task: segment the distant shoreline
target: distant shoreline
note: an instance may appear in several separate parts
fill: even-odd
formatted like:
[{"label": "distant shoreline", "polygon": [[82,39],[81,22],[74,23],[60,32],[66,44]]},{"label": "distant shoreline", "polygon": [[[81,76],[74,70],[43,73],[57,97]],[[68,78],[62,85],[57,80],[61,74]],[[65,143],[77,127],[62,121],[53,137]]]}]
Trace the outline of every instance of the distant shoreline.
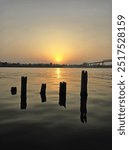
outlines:
[{"label": "distant shoreline", "polygon": [[47,67],[39,66],[0,66],[0,68],[112,68],[112,66],[89,66],[85,67],[87,66],[77,67],[78,66],[73,67],[69,66],[65,67],[59,66],[50,67],[46,66]]},{"label": "distant shoreline", "polygon": [[[112,63],[111,65],[112,60],[102,60],[104,61],[99,61],[90,63],[74,64],[55,64],[51,63],[47,64],[43,63],[35,63],[37,64],[33,63],[14,63],[4,62],[0,62],[0,67],[8,67],[13,68],[11,67],[24,68],[112,68]],[[110,61],[110,64],[106,64],[104,63],[109,63]]]}]

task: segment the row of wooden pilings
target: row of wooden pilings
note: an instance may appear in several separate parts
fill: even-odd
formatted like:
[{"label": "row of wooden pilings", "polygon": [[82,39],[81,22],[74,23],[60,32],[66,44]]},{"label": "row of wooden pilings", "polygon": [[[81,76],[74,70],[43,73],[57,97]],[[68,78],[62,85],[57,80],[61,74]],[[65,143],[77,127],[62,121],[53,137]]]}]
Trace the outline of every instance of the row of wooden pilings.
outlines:
[{"label": "row of wooden pilings", "polygon": [[[80,98],[81,96],[80,101],[80,119],[83,123],[86,122],[87,122],[87,99],[88,95],[87,88],[88,79],[88,75],[87,71],[85,71],[83,70],[81,74],[81,85]],[[21,99],[20,108],[22,109],[26,109],[27,107],[27,77],[22,76],[21,79]],[[66,107],[66,82],[60,82],[59,91],[59,105],[62,106]],[[40,93],[42,101],[42,102],[46,102],[46,84],[42,84],[41,87]],[[15,87],[11,87],[11,94],[14,95],[17,93],[17,88]]]}]

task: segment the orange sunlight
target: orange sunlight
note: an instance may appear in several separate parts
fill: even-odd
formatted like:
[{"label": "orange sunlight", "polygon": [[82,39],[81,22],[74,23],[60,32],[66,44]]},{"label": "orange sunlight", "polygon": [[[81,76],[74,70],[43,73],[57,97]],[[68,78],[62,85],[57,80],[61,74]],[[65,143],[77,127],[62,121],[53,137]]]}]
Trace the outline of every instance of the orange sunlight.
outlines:
[{"label": "orange sunlight", "polygon": [[62,59],[63,59],[61,55],[57,54],[55,57],[55,62],[57,63],[61,63]]}]

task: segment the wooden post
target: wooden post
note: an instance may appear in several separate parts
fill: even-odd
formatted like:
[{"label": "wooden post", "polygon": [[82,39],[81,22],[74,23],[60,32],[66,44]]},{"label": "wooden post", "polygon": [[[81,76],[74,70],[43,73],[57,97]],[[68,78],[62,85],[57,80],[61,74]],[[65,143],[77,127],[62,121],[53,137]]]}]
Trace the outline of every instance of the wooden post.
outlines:
[{"label": "wooden post", "polygon": [[40,93],[42,102],[46,102],[46,84],[42,84],[41,86],[41,90]]},{"label": "wooden post", "polygon": [[23,77],[22,75],[21,80],[21,109],[26,109],[27,105],[27,97],[26,93],[27,89],[27,77]]},{"label": "wooden post", "polygon": [[86,122],[87,122],[87,99],[88,95],[87,90],[88,76],[88,75],[87,71],[84,71],[83,69],[81,76],[81,90],[80,97],[81,95],[80,108],[80,119],[83,123]]},{"label": "wooden post", "polygon": [[17,93],[17,88],[15,87],[11,87],[11,93],[12,95],[16,95]]},{"label": "wooden post", "polygon": [[66,107],[66,82],[60,82],[59,93],[59,105],[62,106]]}]

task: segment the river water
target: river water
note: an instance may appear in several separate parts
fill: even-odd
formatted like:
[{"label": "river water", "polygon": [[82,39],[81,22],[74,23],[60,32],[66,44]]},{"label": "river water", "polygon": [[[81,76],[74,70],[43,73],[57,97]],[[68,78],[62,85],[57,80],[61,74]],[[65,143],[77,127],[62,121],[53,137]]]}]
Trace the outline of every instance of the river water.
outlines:
[{"label": "river water", "polygon": [[[93,149],[100,150],[111,149],[112,141],[112,70],[109,68],[99,69],[101,68],[82,68],[24,68],[0,68],[0,137],[2,145],[0,145],[6,149],[33,149],[38,150],[43,149],[47,150],[48,149],[63,149],[61,150],[70,149],[76,149],[80,150]],[[83,70],[88,70],[88,86],[87,115],[87,123],[82,123],[80,120],[80,94],[81,72]],[[21,77],[22,76],[27,76],[27,110],[20,110]],[[59,99],[59,82],[63,82],[64,80],[67,84],[66,108],[58,105]],[[46,91],[46,95],[47,101],[44,103],[41,102],[40,92],[41,84],[45,82],[47,86]],[[12,86],[17,87],[17,95],[11,95],[10,90]]]}]

